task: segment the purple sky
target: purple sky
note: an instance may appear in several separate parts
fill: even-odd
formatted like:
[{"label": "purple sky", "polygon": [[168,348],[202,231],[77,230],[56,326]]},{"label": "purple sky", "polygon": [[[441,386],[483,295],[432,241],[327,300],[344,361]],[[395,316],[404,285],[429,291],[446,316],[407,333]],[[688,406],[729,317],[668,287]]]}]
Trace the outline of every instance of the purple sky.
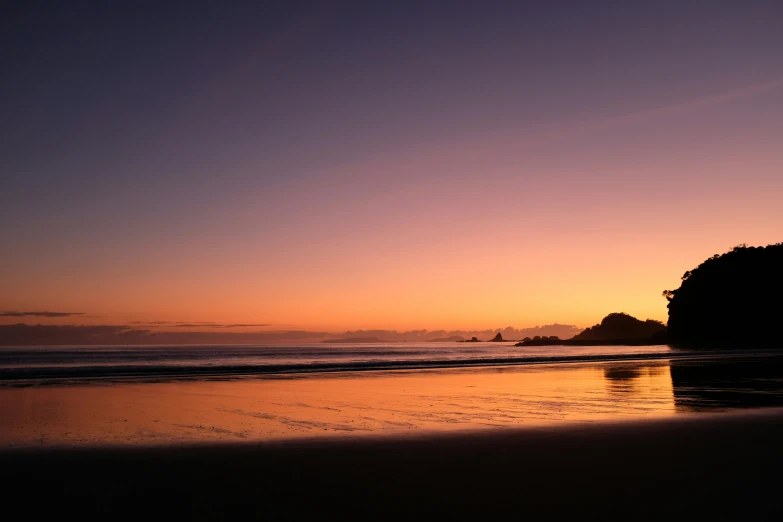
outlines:
[{"label": "purple sky", "polygon": [[146,7],[80,2],[44,8],[25,3],[2,12],[0,182],[0,310],[59,310],[85,312],[69,322],[206,321],[336,330],[356,328],[482,328],[559,323],[589,326],[613,310],[666,320],[662,289],[678,286],[681,273],[741,242],[764,244],[783,240],[783,3],[774,2],[553,2],[394,2],[264,3],[235,9],[218,2],[148,3]]}]

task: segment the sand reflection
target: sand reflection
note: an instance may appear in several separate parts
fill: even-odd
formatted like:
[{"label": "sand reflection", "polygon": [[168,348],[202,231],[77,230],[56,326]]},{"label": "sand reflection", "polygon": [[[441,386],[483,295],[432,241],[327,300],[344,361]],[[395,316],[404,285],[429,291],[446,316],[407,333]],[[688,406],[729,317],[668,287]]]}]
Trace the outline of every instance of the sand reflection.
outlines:
[{"label": "sand reflection", "polygon": [[762,357],[734,358],[730,360],[688,361],[673,361],[671,367],[671,375],[675,400],[678,411],[689,412],[697,411],[724,410],[738,408],[778,407],[783,406],[783,362],[779,356]]},{"label": "sand reflection", "polygon": [[651,416],[672,415],[675,411],[668,362],[589,365],[587,364],[447,370],[351,373],[222,381],[200,381],[8,388],[0,390],[0,445],[121,443],[128,444],[211,441],[264,440],[318,436],[414,433],[427,431],[468,430],[541,425],[560,422],[610,420],[642,415]]},{"label": "sand reflection", "polygon": [[674,407],[673,402],[673,389],[670,368],[670,362],[623,363],[607,363],[603,369],[606,387],[609,394],[619,401],[623,401],[626,410],[634,410],[638,409],[643,413],[656,406],[668,410]]}]

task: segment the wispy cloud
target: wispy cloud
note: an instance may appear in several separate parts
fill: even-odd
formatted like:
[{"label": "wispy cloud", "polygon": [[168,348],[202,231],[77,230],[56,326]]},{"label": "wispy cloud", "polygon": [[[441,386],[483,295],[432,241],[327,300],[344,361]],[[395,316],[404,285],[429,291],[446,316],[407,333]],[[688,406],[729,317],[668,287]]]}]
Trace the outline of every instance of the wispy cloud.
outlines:
[{"label": "wispy cloud", "polygon": [[394,330],[362,330],[348,331],[331,335],[332,338],[369,338],[374,337],[383,341],[396,342],[420,342],[438,340],[446,338],[469,338],[474,336],[485,340],[493,338],[499,332],[504,339],[517,340],[538,335],[555,335],[563,339],[569,339],[583,330],[575,325],[555,324],[518,329],[510,326],[502,328],[479,330],[413,330],[401,332]]},{"label": "wispy cloud", "polygon": [[658,117],[680,113],[702,107],[716,105],[737,99],[783,88],[783,77],[773,80],[715,93],[710,93],[698,98],[674,104],[638,111],[607,119],[592,122],[593,124],[602,126],[641,121]]},{"label": "wispy cloud", "polygon": [[[107,345],[126,344],[217,344],[312,343],[330,339],[361,338],[373,337],[386,342],[422,342],[448,339],[477,337],[483,340],[492,339],[498,332],[507,340],[516,340],[537,335],[556,335],[562,339],[569,339],[582,330],[572,325],[553,324],[521,329],[510,327],[487,330],[415,330],[400,332],[393,330],[362,330],[333,333],[298,330],[268,331],[234,331],[226,329],[267,325],[242,323],[206,325],[195,323],[181,323],[183,330],[145,329],[123,325],[93,325],[89,326],[67,325],[28,325],[24,324],[0,325],[0,345],[64,344],[87,345],[103,344]],[[184,325],[212,329],[208,331],[202,329],[186,330]]]},{"label": "wispy cloud", "polygon": [[222,324],[210,322],[196,322],[194,323],[178,323],[171,325],[175,327],[188,328],[204,327],[207,328],[230,328],[253,327],[263,327],[270,326],[270,324],[265,324],[261,323],[255,324]]},{"label": "wispy cloud", "polygon": [[272,326],[268,324],[259,323],[257,324],[222,324],[218,327],[221,328],[246,328],[258,326]]},{"label": "wispy cloud", "polygon": [[91,345],[186,344],[247,344],[317,342],[330,335],[324,332],[294,331],[264,332],[243,332],[219,330],[213,331],[165,331],[129,328],[128,326],[114,325],[81,326],[73,325],[39,325],[15,324],[11,325],[0,325],[0,346],[15,346],[48,344],[55,345]]},{"label": "wispy cloud", "polygon": [[248,323],[226,324],[211,322],[195,322],[173,321],[135,321],[130,323],[133,325],[140,325],[150,327],[190,328],[234,328],[257,327],[266,327],[271,325],[267,323]]},{"label": "wispy cloud", "polygon": [[47,317],[54,318],[86,315],[84,312],[63,312],[41,311],[29,311],[25,312],[21,311],[4,311],[0,313],[0,317]]}]

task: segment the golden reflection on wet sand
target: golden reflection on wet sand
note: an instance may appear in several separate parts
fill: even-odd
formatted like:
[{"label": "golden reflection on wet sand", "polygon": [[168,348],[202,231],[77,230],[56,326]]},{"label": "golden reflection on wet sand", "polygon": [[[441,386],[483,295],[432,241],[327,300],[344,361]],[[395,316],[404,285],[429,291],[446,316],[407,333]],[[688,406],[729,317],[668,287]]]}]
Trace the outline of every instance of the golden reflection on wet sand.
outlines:
[{"label": "golden reflection on wet sand", "polygon": [[647,362],[380,372],[323,374],[222,381],[190,381],[155,383],[127,383],[11,388],[0,389],[0,446],[115,443],[120,444],[153,444],[177,442],[264,440],[342,435],[389,434],[545,425],[558,422],[611,420],[639,416],[667,416],[675,413],[669,362]]}]

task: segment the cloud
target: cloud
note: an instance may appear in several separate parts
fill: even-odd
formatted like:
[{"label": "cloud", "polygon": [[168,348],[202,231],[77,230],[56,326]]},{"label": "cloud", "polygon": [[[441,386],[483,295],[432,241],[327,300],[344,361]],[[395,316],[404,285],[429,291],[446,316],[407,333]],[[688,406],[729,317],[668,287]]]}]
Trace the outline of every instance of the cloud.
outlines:
[{"label": "cloud", "polygon": [[195,322],[173,321],[136,321],[129,323],[132,325],[137,325],[151,327],[191,328],[235,328],[258,327],[266,327],[271,325],[267,323],[253,323],[231,324],[225,324],[213,322]]},{"label": "cloud", "polygon": [[268,324],[259,323],[257,324],[223,324],[219,325],[219,328],[248,328],[252,326],[256,327],[259,326],[272,326]]},{"label": "cloud", "polygon": [[231,328],[254,327],[263,327],[270,326],[270,324],[259,323],[251,324],[223,324],[211,322],[200,322],[186,323],[177,323],[173,325],[174,327],[189,328],[203,327],[210,328]]},{"label": "cloud", "polygon": [[108,345],[201,344],[250,344],[319,342],[330,334],[323,332],[298,331],[296,330],[269,332],[194,331],[155,331],[119,325],[80,326],[74,325],[28,325],[21,323],[12,325],[0,325],[0,346],[47,345]]},{"label": "cloud", "polygon": [[46,317],[53,318],[85,315],[85,312],[62,312],[42,311],[34,312],[30,311],[26,312],[10,311],[0,312],[0,317]]},{"label": "cloud", "polygon": [[[256,327],[269,325],[242,323],[223,324],[215,323],[166,323],[162,327],[146,329],[137,325],[104,325],[88,326],[66,325],[27,325],[22,323],[13,325],[0,325],[0,345],[58,345],[69,344],[76,345],[199,344],[258,344],[281,343],[316,343],[324,340],[346,338],[368,338],[373,337],[390,342],[424,342],[448,338],[469,338],[475,336],[482,340],[489,340],[499,333],[507,340],[517,340],[527,337],[556,335],[562,339],[569,339],[582,330],[572,325],[555,324],[519,329],[509,327],[484,330],[413,330],[401,332],[393,330],[362,330],[333,333],[299,330],[263,331],[231,331],[230,328]],[[182,328],[182,330],[164,330],[165,326]],[[146,323],[153,326],[162,322]]]},{"label": "cloud", "polygon": [[538,335],[550,336],[555,335],[563,339],[571,338],[583,330],[575,325],[566,325],[554,323],[554,324],[518,329],[511,327],[481,330],[439,330],[429,331],[425,329],[400,332],[393,330],[364,330],[348,331],[332,335],[333,338],[350,338],[355,337],[364,338],[373,337],[392,342],[423,342],[438,339],[457,337],[467,338],[476,337],[487,340],[492,338],[500,332],[504,339],[517,340]]}]

